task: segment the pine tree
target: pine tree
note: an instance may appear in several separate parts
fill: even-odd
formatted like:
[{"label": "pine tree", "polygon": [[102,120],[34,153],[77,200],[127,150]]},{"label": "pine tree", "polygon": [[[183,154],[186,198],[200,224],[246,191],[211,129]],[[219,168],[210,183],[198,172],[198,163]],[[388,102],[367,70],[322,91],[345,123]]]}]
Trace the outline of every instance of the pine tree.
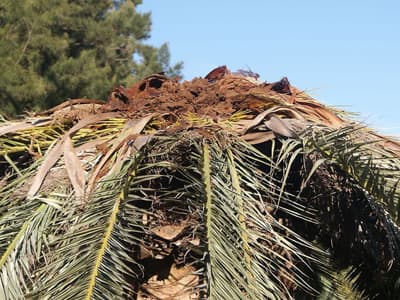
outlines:
[{"label": "pine tree", "polygon": [[26,110],[37,110],[49,107],[69,98],[97,98],[104,99],[112,87],[121,84],[126,85],[143,76],[155,72],[166,71],[173,74],[179,74],[182,67],[182,62],[170,67],[169,60],[169,50],[166,44],[158,48],[145,44],[145,40],[149,38],[151,26],[150,13],[140,13],[135,8],[143,1],[105,0],[79,0],[75,1],[67,0],[52,1],[48,0],[6,0],[0,4],[0,93],[1,114],[14,115]]}]

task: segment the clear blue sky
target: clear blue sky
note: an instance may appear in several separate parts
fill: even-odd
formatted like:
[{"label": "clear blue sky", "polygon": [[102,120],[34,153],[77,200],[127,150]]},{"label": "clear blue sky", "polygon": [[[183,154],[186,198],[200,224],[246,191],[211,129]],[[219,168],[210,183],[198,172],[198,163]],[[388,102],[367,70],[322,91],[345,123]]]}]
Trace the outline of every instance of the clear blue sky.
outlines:
[{"label": "clear blue sky", "polygon": [[260,0],[250,1],[205,0],[201,1],[151,0],[144,0],[142,5],[137,8],[141,11],[151,11],[153,24],[149,43],[158,46],[165,42],[169,43],[173,62],[183,60],[185,65],[183,72],[186,79],[205,75],[214,67],[225,64],[232,70],[241,69],[249,69],[260,74],[262,80],[275,81],[286,75],[292,84],[307,91],[313,96],[325,104],[341,107],[361,114],[358,119],[383,133],[400,136],[400,1],[371,0],[335,1],[264,1]]}]

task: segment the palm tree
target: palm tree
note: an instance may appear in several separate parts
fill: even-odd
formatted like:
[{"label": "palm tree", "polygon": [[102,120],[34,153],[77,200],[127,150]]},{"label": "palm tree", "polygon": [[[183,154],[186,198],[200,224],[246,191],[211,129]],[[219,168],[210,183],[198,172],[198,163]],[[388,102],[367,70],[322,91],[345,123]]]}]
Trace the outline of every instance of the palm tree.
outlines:
[{"label": "palm tree", "polygon": [[115,88],[106,103],[88,99],[70,100],[48,111],[14,122],[4,121],[0,129],[1,178],[0,219],[0,299],[327,299],[398,299],[400,294],[399,233],[400,211],[400,144],[377,134],[351,119],[348,114],[322,105],[305,93],[291,86],[286,78],[273,84],[259,82],[255,73],[241,71],[233,74],[225,67],[219,67],[204,77],[181,83],[156,73],[128,89]]}]

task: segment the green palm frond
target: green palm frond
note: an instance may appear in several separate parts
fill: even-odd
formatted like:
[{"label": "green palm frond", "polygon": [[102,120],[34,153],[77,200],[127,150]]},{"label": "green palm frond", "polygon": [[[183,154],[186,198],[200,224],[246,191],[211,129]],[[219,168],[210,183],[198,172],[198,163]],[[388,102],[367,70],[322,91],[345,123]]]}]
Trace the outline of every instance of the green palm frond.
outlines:
[{"label": "green palm frond", "polygon": [[[97,185],[93,198],[84,212],[77,218],[75,214],[71,214],[65,221],[65,226],[69,226],[66,230],[55,237],[51,245],[55,256],[50,258],[49,262],[38,271],[38,294],[40,299],[72,299],[82,298],[87,299],[117,296],[124,298],[129,293],[130,287],[127,278],[136,276],[129,267],[129,263],[135,263],[133,258],[128,255],[137,245],[139,239],[136,233],[142,231],[139,215],[136,211],[129,210],[124,203],[127,196],[125,191],[134,181],[139,158],[128,161],[116,175],[112,174]],[[123,219],[129,218],[129,223],[125,226]],[[122,216],[122,205],[124,208]]]},{"label": "green palm frond", "polygon": [[47,256],[43,253],[48,250],[52,225],[58,221],[58,218],[62,218],[61,210],[68,195],[62,194],[62,187],[58,189],[58,193],[50,194],[45,197],[38,197],[28,200],[25,196],[28,187],[25,181],[32,175],[32,172],[27,172],[22,178],[18,178],[5,188],[2,193],[2,210],[0,230],[1,232],[1,265],[2,271],[1,282],[2,290],[4,297],[1,299],[25,299],[24,295],[34,288],[35,275],[35,271],[38,265],[48,260]]},{"label": "green palm frond", "polygon": [[[45,158],[39,159],[27,168],[16,169],[22,165],[18,161],[14,164],[11,159],[7,161],[10,167],[5,169],[7,181],[2,188],[0,228],[1,234],[1,260],[2,273],[1,282],[4,292],[4,299],[16,299],[23,298],[25,294],[30,295],[38,294],[46,298],[53,299],[53,294],[68,299],[77,292],[75,288],[69,292],[61,291],[66,284],[57,285],[53,279],[65,278],[65,274],[71,275],[78,267],[85,269],[88,255],[79,256],[78,262],[72,260],[73,271],[69,274],[61,264],[76,257],[80,247],[95,247],[94,240],[99,241],[98,236],[104,234],[104,238],[101,243],[95,260],[96,264],[92,267],[88,288],[88,297],[94,293],[99,294],[97,282],[102,267],[113,264],[109,257],[109,244],[115,243],[119,246],[121,242],[116,239],[113,230],[117,225],[118,204],[122,197],[121,183],[117,184],[125,174],[117,168],[113,168],[114,174],[119,180],[107,180],[100,189],[99,195],[95,193],[95,198],[82,218],[85,224],[80,224],[76,217],[81,208],[76,206],[81,201],[76,201],[77,195],[71,191],[70,183],[65,176],[60,179],[62,185],[49,187],[46,182],[51,181],[55,170],[74,167],[67,164],[71,158],[58,159],[62,152],[58,153],[55,149],[63,146],[65,134],[71,135],[74,145],[70,142],[70,151],[74,151],[74,147],[86,151],[102,142],[106,143],[114,138],[122,129],[127,119],[110,119],[114,114],[106,114],[101,121],[102,116],[84,120],[71,127],[64,127],[65,132],[59,130],[57,136],[47,134],[48,129],[38,126],[14,132],[7,129],[5,142],[13,145],[13,140],[18,147],[10,148],[2,148],[8,153],[28,152],[28,146],[32,141],[28,137],[34,138],[37,131],[43,142],[40,149],[47,150]],[[33,183],[40,176],[39,190],[30,197],[26,197],[35,170],[42,168],[47,163],[47,170],[37,173]],[[98,160],[98,155],[90,155],[83,165],[86,170],[91,170]],[[97,201],[109,200],[109,210],[99,210],[100,205]],[[118,285],[120,294],[129,290],[126,285]],[[133,135],[142,130],[146,123],[134,128]],[[21,264],[10,268],[10,263],[17,258]],[[55,276],[43,278],[43,272],[50,272]],[[31,227],[41,223],[46,230],[36,227]],[[104,232],[99,222],[107,224]],[[52,158],[51,165],[46,162],[48,158]],[[50,220],[53,226],[44,226]],[[87,239],[91,244],[84,242],[79,238]],[[116,236],[121,239],[121,229]],[[62,213],[54,215],[62,207]],[[18,148],[19,143],[24,144],[23,148]],[[91,224],[95,227],[91,229],[86,228]],[[35,234],[31,239],[29,234]],[[115,153],[110,155],[114,159]],[[18,274],[18,280],[14,280]]]},{"label": "green palm frond", "polygon": [[321,281],[330,286],[330,289],[325,290],[318,296],[317,300],[325,300],[336,299],[340,300],[342,299],[361,300],[365,300],[369,299],[364,291],[359,291],[357,288],[357,282],[359,275],[356,270],[350,268],[345,270],[332,274],[336,280],[332,281],[331,279],[321,278]]},{"label": "green palm frond", "polygon": [[42,203],[38,200],[30,205],[17,207],[30,213],[29,216],[23,216],[15,215],[15,221],[16,225],[24,219],[26,220],[22,225],[17,227],[7,226],[11,230],[18,228],[18,232],[16,235],[12,234],[11,242],[2,254],[0,261],[0,266],[2,270],[0,285],[3,295],[2,299],[23,299],[25,294],[32,288],[34,277],[33,271],[37,262],[44,258],[43,253],[48,246],[48,242],[45,237],[49,226],[56,219],[59,212],[55,207],[49,204]]},{"label": "green palm frond", "polygon": [[[368,294],[377,289],[387,286],[387,295],[399,293],[394,283],[398,280],[395,275],[398,270],[398,264],[394,263],[400,258],[400,230],[397,223],[399,198],[398,181],[400,177],[400,159],[391,151],[381,147],[382,140],[368,134],[365,128],[355,125],[334,130],[316,126],[307,130],[303,134],[305,152],[308,158],[318,162],[318,168],[314,168],[312,176],[307,189],[322,197],[308,197],[310,202],[319,213],[321,222],[320,235],[325,244],[330,244],[331,252],[339,270],[353,266],[354,270],[351,274],[357,274],[348,280],[356,287]],[[374,282],[366,283],[371,276],[375,278]],[[387,271],[393,268],[393,272]]]},{"label": "green palm frond", "polygon": [[[245,158],[251,153],[243,153],[243,143],[234,140],[230,141],[220,137],[218,141],[222,140],[223,148],[216,142],[203,144],[203,182],[206,205],[206,231],[210,261],[208,271],[210,297],[217,299],[258,299],[264,297],[279,299],[291,297],[287,287],[291,285],[298,286],[315,293],[315,289],[304,279],[305,273],[297,266],[303,262],[307,268],[307,262],[322,263],[317,257],[322,256],[323,252],[283,225],[272,215],[272,211],[280,208],[280,203],[293,203],[288,193],[279,192],[285,189],[286,178],[285,173],[278,185],[269,175],[253,165],[257,158],[253,156],[251,161]],[[261,155],[258,160],[271,169],[279,169],[279,163],[283,161],[282,155],[278,156],[277,162]],[[285,212],[299,217],[299,213],[287,206]],[[308,254],[304,253],[301,248],[309,250]],[[289,169],[292,161],[288,159]]]},{"label": "green palm frond", "polygon": [[362,134],[365,128],[353,125],[335,130],[326,129],[320,130],[313,128],[311,132],[304,133],[305,141],[305,146],[312,151],[316,151],[327,161],[339,166],[345,172],[354,179],[356,183],[373,197],[384,205],[390,212],[393,218],[398,221],[400,217],[400,158],[389,151],[386,151],[378,145],[384,140],[373,137],[371,138]]}]

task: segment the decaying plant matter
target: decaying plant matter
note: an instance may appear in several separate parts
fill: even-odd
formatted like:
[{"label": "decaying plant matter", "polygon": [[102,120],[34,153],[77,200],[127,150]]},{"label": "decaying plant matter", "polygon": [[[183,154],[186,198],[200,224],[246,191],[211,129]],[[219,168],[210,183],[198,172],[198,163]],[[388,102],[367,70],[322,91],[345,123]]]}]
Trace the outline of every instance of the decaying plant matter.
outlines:
[{"label": "decaying plant matter", "polygon": [[119,87],[114,89],[106,102],[87,99],[70,100],[48,111],[14,122],[4,122],[0,128],[1,182],[0,217],[0,299],[344,299],[350,295],[357,299],[395,299],[400,294],[399,233],[400,211],[400,143],[382,136],[347,118],[345,113],[324,106],[299,89],[292,87],[286,78],[274,83],[260,82],[256,73],[243,71],[232,72],[222,65],[204,77],[182,82],[157,74],[148,77],[129,88]]}]

